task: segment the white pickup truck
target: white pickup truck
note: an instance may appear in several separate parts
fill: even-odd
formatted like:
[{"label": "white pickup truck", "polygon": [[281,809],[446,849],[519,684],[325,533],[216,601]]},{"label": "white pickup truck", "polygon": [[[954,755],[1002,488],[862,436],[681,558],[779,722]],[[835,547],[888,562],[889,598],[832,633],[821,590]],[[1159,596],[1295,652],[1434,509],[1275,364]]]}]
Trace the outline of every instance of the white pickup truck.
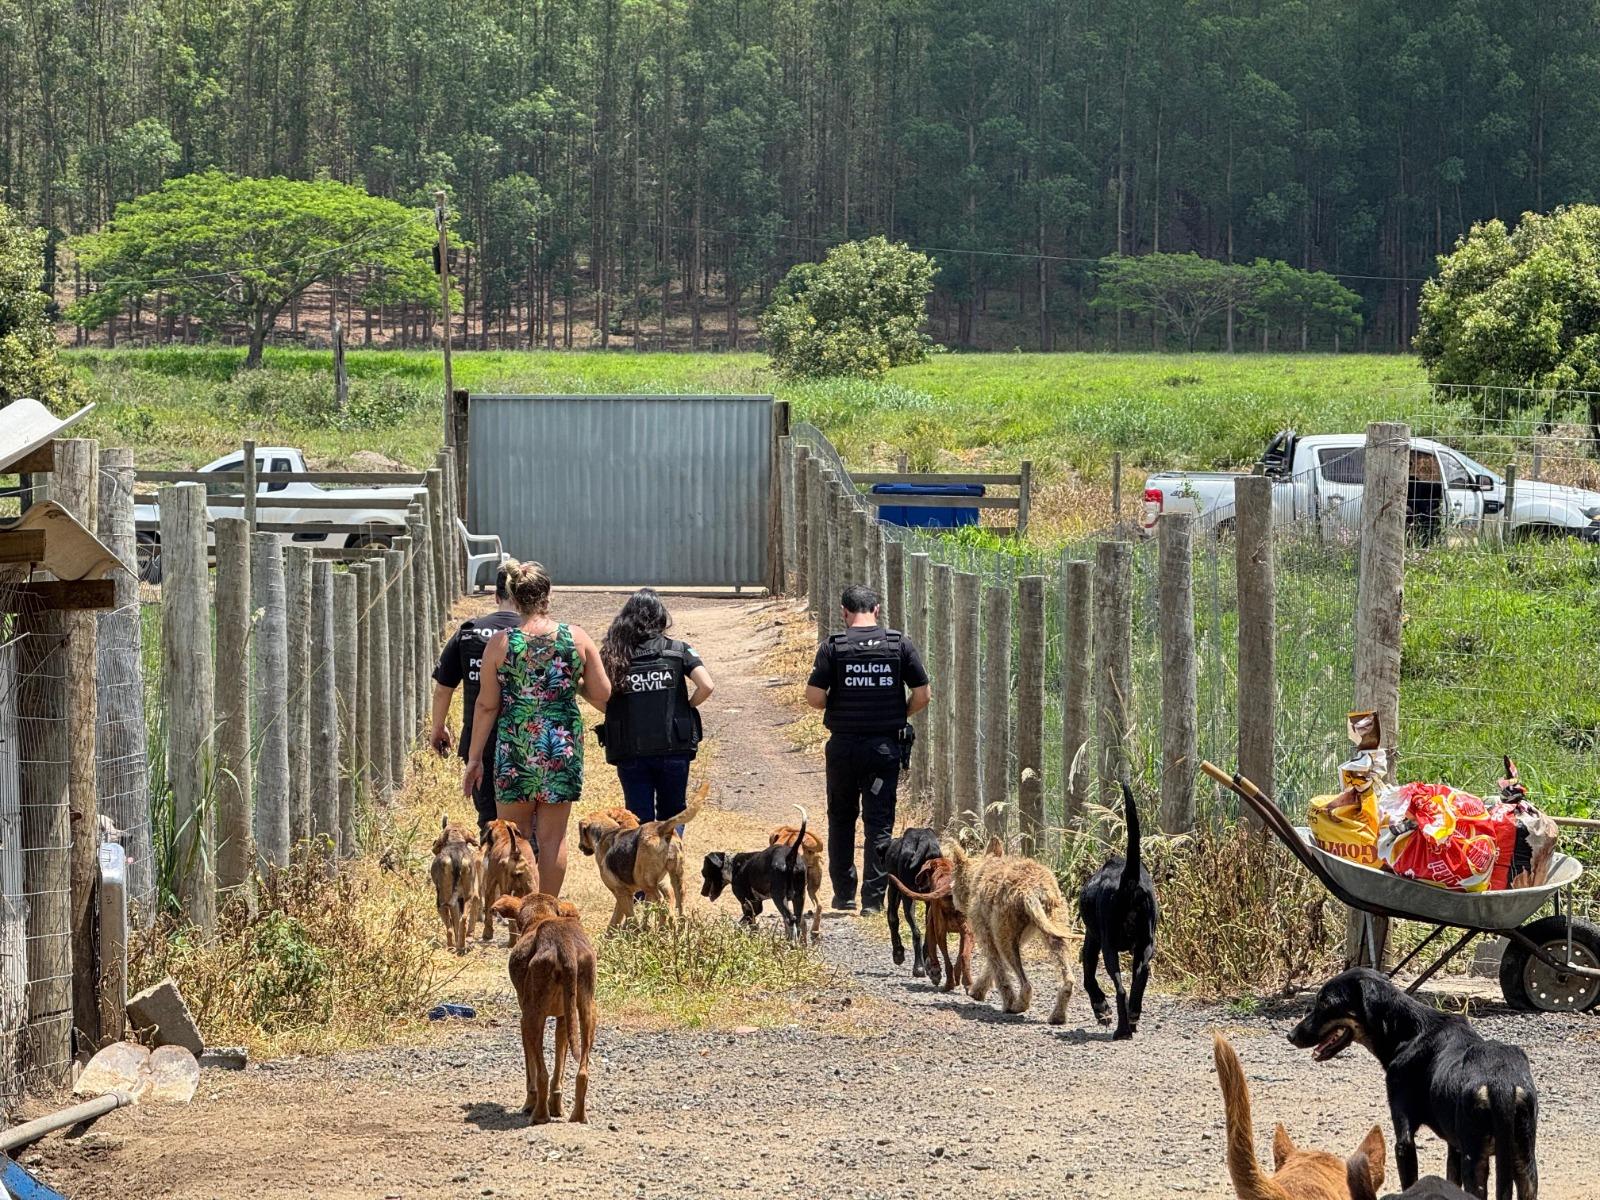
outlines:
[{"label": "white pickup truck", "polygon": [[[1364,464],[1365,434],[1298,435],[1289,429],[1272,437],[1260,460],[1261,471],[1274,482],[1274,521],[1324,520],[1354,528],[1359,524]],[[1470,530],[1505,510],[1506,480],[1458,450],[1427,438],[1412,438],[1408,490],[1408,524],[1435,534],[1450,529]],[[1600,543],[1600,492],[1519,478],[1514,490],[1510,529],[1521,536],[1575,536]],[[1234,519],[1234,472],[1161,472],[1150,476],[1145,487],[1143,525],[1149,532],[1163,513],[1194,513],[1205,523],[1227,529]]]},{"label": "white pickup truck", "polygon": [[[324,488],[313,482],[260,482],[257,487],[257,523],[279,527],[272,530],[283,544],[339,548],[382,547],[404,530],[405,504],[425,489],[418,485]],[[140,504],[135,509],[141,577],[154,582],[159,581],[159,506]],[[307,468],[303,452],[292,447],[257,447],[254,457],[257,473],[306,473]],[[219,458],[199,469],[200,474],[239,472],[243,465],[242,451]],[[205,484],[210,497],[239,496],[243,489],[240,483],[219,481]],[[209,518],[244,516],[241,503],[208,503]],[[329,507],[316,502],[330,499],[373,502],[367,505]],[[317,526],[362,526],[358,531],[330,532]]]}]

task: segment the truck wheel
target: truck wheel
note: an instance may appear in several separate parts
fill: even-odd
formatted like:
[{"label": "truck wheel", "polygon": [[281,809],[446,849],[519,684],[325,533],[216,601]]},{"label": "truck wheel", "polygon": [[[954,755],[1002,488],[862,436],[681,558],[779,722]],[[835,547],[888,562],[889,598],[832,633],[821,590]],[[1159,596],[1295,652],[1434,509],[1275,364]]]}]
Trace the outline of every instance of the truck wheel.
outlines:
[{"label": "truck wheel", "polygon": [[137,533],[136,556],[139,580],[158,585],[162,579],[159,535],[149,532]]},{"label": "truck wheel", "polygon": [[[1582,1012],[1593,1008],[1600,999],[1600,979],[1556,970],[1536,957],[1519,943],[1512,941],[1507,944],[1501,961],[1499,979],[1507,1003],[1516,1008],[1550,1012]],[[1549,916],[1530,922],[1519,931],[1556,961],[1566,961],[1568,942],[1568,919],[1558,916]],[[1574,918],[1571,922],[1571,963],[1591,969],[1600,969],[1600,926]]]},{"label": "truck wheel", "polygon": [[392,538],[387,535],[364,533],[358,533],[347,536],[346,549],[387,550],[391,548]]}]

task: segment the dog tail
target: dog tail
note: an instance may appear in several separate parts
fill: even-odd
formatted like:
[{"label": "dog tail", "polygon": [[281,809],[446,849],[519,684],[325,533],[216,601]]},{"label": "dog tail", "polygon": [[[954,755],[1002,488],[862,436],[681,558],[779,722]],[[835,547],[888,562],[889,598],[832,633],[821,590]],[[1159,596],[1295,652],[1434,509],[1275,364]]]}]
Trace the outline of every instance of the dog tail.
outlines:
[{"label": "dog tail", "polygon": [[950,894],[948,890],[923,893],[912,890],[896,876],[890,873],[889,878],[892,884],[903,894],[913,900],[928,903],[933,903]]},{"label": "dog tail", "polygon": [[1226,1114],[1226,1153],[1228,1170],[1237,1196],[1244,1200],[1275,1200],[1282,1195],[1262,1170],[1254,1147],[1250,1096],[1240,1061],[1229,1042],[1219,1033],[1213,1032],[1214,1058]]},{"label": "dog tail", "polygon": [[1057,918],[1046,906],[1040,894],[1035,890],[1026,896],[1024,906],[1034,926],[1047,937],[1057,940],[1065,940],[1073,937],[1073,931],[1067,926],[1059,922]]},{"label": "dog tail", "polygon": [[794,807],[799,811],[801,818],[799,828],[790,850],[788,866],[788,871],[792,874],[795,870],[801,854],[805,837],[808,821],[807,809],[795,803]]},{"label": "dog tail", "polygon": [[699,814],[710,793],[710,781],[705,781],[700,784],[684,809],[675,817],[658,825],[658,836],[663,840],[669,840],[678,833],[678,827],[687,823]]},{"label": "dog tail", "polygon": [[1537,1104],[1535,1095],[1518,1085],[1502,1081],[1490,1086],[1495,1153],[1496,1181],[1523,1181],[1535,1159]]},{"label": "dog tail", "polygon": [[564,1014],[569,1050],[575,1059],[580,1055],[580,1036],[578,994],[581,976],[576,954],[571,952],[570,946],[562,956],[562,969],[566,979],[567,986],[563,988],[564,1002]]},{"label": "dog tail", "polygon": [[1127,893],[1137,889],[1141,867],[1141,832],[1136,800],[1128,784],[1124,781],[1121,785],[1124,800],[1126,817],[1127,845],[1124,868],[1118,890]]}]

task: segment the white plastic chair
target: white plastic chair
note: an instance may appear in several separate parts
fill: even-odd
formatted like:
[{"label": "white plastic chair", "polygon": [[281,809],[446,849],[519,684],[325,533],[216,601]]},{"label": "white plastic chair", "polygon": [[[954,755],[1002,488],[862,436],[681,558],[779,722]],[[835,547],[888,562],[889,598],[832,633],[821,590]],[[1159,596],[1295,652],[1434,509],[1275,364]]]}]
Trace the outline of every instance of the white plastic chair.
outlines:
[{"label": "white plastic chair", "polygon": [[[493,534],[484,535],[471,533],[459,517],[455,520],[467,558],[467,579],[470,587],[477,591],[485,586],[479,582],[480,569],[486,564],[497,570],[510,556],[504,552],[500,536]],[[493,586],[493,575],[487,586]]]}]

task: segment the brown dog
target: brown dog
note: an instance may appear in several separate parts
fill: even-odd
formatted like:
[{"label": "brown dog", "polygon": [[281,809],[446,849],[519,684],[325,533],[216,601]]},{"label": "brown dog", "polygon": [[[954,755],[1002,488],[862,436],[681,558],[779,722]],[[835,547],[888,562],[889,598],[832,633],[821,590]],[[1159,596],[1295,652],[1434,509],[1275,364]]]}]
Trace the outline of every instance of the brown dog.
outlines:
[{"label": "brown dog", "polygon": [[1275,1125],[1273,1139],[1274,1175],[1268,1176],[1262,1171],[1254,1148],[1250,1096],[1239,1059],[1230,1044],[1220,1034],[1214,1033],[1214,1058],[1226,1110],[1227,1160],[1230,1177],[1239,1200],[1375,1200],[1384,1180],[1386,1148],[1381,1130],[1374,1126],[1348,1161],[1322,1151],[1298,1149],[1282,1124]]},{"label": "brown dog", "polygon": [[[608,928],[614,927],[633,912],[636,893],[642,893],[646,900],[666,902],[674,898],[679,918],[683,915],[684,894],[682,877],[683,841],[676,828],[696,817],[709,793],[710,783],[702,783],[684,811],[671,818],[647,823],[632,829],[618,828],[616,824],[592,814],[580,822],[580,849],[594,856],[603,882],[615,897],[615,906]],[[668,880],[672,886],[668,896],[663,896]]]},{"label": "brown dog", "polygon": [[522,897],[539,892],[539,874],[530,843],[513,822],[498,818],[488,823],[489,844],[482,857],[480,899],[483,909],[482,941],[491,942],[494,936],[495,901],[501,897]]},{"label": "brown dog", "polygon": [[583,845],[581,835],[581,828],[585,825],[596,831],[596,837],[613,829],[620,830],[637,829],[640,824],[638,817],[626,808],[613,806],[598,810],[581,819],[580,824],[580,848],[583,853],[590,855],[594,853],[594,845]]},{"label": "brown dog", "polygon": [[437,911],[445,927],[448,947],[457,954],[465,954],[469,929],[478,917],[480,858],[476,836],[461,826],[452,824],[447,816],[442,819],[441,833],[433,845],[433,860],[430,873],[436,892]]},{"label": "brown dog", "polygon": [[1053,873],[1031,858],[1004,855],[996,838],[986,854],[972,858],[954,840],[943,850],[952,867],[952,895],[958,909],[966,915],[983,960],[981,973],[970,993],[974,1000],[984,1001],[992,984],[998,983],[1006,1013],[1024,1013],[1031,1004],[1032,988],[1023,967],[1021,952],[1024,941],[1033,935],[1043,939],[1060,972],[1061,984],[1049,1023],[1064,1024],[1066,1006],[1073,992],[1072,967],[1067,945],[1074,936],[1067,923],[1069,911]]},{"label": "brown dog", "polygon": [[[942,991],[951,992],[959,981],[970,993],[973,986],[971,971],[971,950],[972,932],[964,914],[957,908],[952,895],[953,866],[947,858],[939,857],[930,860],[920,868],[917,882],[928,890],[924,892],[911,891],[897,876],[890,875],[891,883],[910,899],[925,902],[924,958],[929,979],[937,985],[940,981],[940,967],[935,951],[944,959]],[[953,965],[948,950],[948,937],[953,932],[958,935],[958,952]]]},{"label": "brown dog", "polygon": [[[806,889],[812,905],[813,917],[811,936],[813,941],[820,941],[821,916],[820,889],[822,878],[822,842],[816,833],[807,830],[801,848],[806,870]],[[782,825],[771,831],[768,845],[791,845],[799,831],[798,826]]]},{"label": "brown dog", "polygon": [[[531,1114],[532,1124],[542,1124],[561,1116],[561,1086],[568,1050],[578,1060],[570,1122],[585,1123],[589,1060],[595,1039],[596,1013],[595,996],[596,962],[593,946],[584,931],[575,906],[541,893],[522,898],[500,897],[492,908],[522,930],[510,955],[508,969],[519,1000],[527,1088],[523,1110]],[[547,1071],[543,1047],[546,1022],[555,1019],[553,1070]]]}]

